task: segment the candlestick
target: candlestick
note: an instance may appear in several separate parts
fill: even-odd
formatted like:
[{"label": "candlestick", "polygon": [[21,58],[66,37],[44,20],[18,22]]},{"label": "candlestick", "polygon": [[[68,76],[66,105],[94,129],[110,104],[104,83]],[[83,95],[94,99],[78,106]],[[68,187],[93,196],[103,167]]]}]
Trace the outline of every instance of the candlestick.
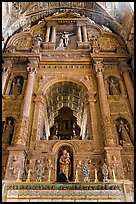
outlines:
[{"label": "candlestick", "polygon": [[114,182],[116,182],[116,178],[115,173],[113,168],[113,174]]},{"label": "candlestick", "polygon": [[97,169],[95,169],[95,182],[98,182],[97,173]]},{"label": "candlestick", "polygon": [[31,170],[29,168],[28,173],[28,174],[26,182],[30,182],[30,172]]},{"label": "candlestick", "polygon": [[20,181],[20,169],[18,172],[18,176],[17,181]]},{"label": "candlestick", "polygon": [[78,177],[78,169],[76,169],[76,175],[75,182],[79,182]]}]

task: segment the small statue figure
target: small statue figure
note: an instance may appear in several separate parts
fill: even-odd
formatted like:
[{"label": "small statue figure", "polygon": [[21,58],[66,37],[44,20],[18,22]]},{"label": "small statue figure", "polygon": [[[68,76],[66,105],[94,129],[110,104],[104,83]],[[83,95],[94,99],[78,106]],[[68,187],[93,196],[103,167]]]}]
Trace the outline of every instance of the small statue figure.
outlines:
[{"label": "small statue figure", "polygon": [[18,166],[17,157],[15,156],[13,156],[11,165],[9,169],[10,173],[10,176],[15,178],[17,176],[18,170]]},{"label": "small statue figure", "polygon": [[84,181],[87,182],[89,181],[88,177],[90,173],[90,171],[87,165],[85,165],[82,170],[82,172],[84,176]]},{"label": "small statue figure", "polygon": [[[119,164],[119,161],[117,159],[115,155],[112,156],[112,162],[111,162],[112,172],[114,170],[114,173],[113,174],[115,174],[115,176],[119,176],[119,173],[120,173],[120,167],[119,168],[120,164]],[[114,175],[113,176],[114,176]]]},{"label": "small statue figure", "polygon": [[[39,35],[35,36],[33,38],[33,43],[32,52],[38,52],[38,51],[42,44],[42,40],[43,41],[41,36]],[[37,49],[38,49],[38,50],[37,51]]]},{"label": "small statue figure", "polygon": [[44,170],[44,169],[43,165],[42,165],[40,160],[37,160],[36,171],[36,176],[37,174],[36,179],[37,182],[41,182],[42,181],[42,177]]},{"label": "small statue figure", "polygon": [[79,182],[79,170],[81,169],[82,163],[80,160],[79,163],[77,159],[76,169],[75,174],[75,182]]},{"label": "small statue figure", "polygon": [[6,125],[5,126],[4,132],[3,135],[3,141],[4,143],[8,143],[9,144],[11,139],[13,135],[14,127],[11,120],[8,120]]},{"label": "small statue figure", "polygon": [[126,179],[127,178],[131,180],[135,179],[134,178],[134,166],[132,158],[131,158],[127,160],[126,165],[126,173],[125,171],[126,175]]},{"label": "small statue figure", "polygon": [[63,153],[59,160],[60,168],[60,174],[62,171],[65,175],[67,179],[68,182],[71,172],[71,164],[69,152],[66,151],[68,150],[63,150]]},{"label": "small statue figure", "polygon": [[46,180],[50,182],[51,180],[51,172],[53,168],[52,163],[50,159],[48,159],[48,163],[47,167],[48,171],[48,180]]},{"label": "small statue figure", "polygon": [[109,28],[103,25],[102,26],[104,31],[108,32],[112,32]]},{"label": "small statue figure", "polygon": [[98,37],[96,36],[92,36],[91,41],[91,46],[98,47],[99,46],[98,41]]},{"label": "small statue figure", "polygon": [[132,143],[129,136],[129,129],[127,124],[123,124],[125,123],[121,120],[119,126],[118,127],[118,131],[120,135],[121,139],[120,137],[120,144],[123,145],[132,145]]},{"label": "small statue figure", "polygon": [[108,167],[106,163],[104,162],[103,166],[101,167],[103,176],[103,182],[108,182]]},{"label": "small statue figure", "polygon": [[120,89],[119,84],[120,83],[116,82],[115,81],[112,77],[109,82],[109,91],[110,95],[120,95]]},{"label": "small statue figure", "polygon": [[22,86],[20,82],[20,78],[17,78],[17,81],[14,87],[14,88],[13,92],[15,96],[18,95],[22,94],[21,93]]}]

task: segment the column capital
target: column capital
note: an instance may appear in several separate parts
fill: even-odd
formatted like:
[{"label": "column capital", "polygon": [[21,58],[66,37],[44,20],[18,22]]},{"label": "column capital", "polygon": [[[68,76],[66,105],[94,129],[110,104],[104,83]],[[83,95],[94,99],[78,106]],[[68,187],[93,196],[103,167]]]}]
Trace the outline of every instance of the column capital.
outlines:
[{"label": "column capital", "polygon": [[29,74],[36,74],[37,73],[37,69],[34,67],[27,67],[27,70]]},{"label": "column capital", "polygon": [[10,72],[10,68],[6,66],[2,66],[2,69],[3,73],[8,75]]},{"label": "column capital", "polygon": [[27,70],[29,73],[30,74],[36,74],[37,73],[38,63],[38,59],[36,58],[37,59],[33,58],[29,58],[30,63],[28,63]]},{"label": "column capital", "polygon": [[2,64],[2,68],[3,72],[8,74],[9,73],[12,66],[12,65],[11,61],[7,61]]},{"label": "column capital", "polygon": [[102,74],[103,70],[104,72],[103,62],[102,64],[102,59],[97,59],[99,60],[94,60],[94,64],[95,72],[97,75]]},{"label": "column capital", "polygon": [[88,92],[87,95],[87,104],[91,102],[96,102],[96,100],[95,95],[96,97],[96,92]]}]

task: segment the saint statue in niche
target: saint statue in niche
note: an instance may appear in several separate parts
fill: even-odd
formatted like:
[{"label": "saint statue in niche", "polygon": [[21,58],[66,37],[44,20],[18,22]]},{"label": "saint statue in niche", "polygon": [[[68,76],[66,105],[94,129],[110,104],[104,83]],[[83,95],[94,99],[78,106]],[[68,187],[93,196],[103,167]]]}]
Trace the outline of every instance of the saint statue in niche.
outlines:
[{"label": "saint statue in niche", "polygon": [[3,134],[3,142],[8,143],[9,144],[11,139],[13,135],[14,126],[13,125],[11,120],[8,120],[5,126],[5,128]]},{"label": "saint statue in niche", "polygon": [[131,143],[129,132],[130,134],[129,129],[127,122],[126,124],[122,121],[124,120],[120,120],[120,123],[118,127],[118,131],[120,135],[120,144],[123,145],[132,145],[132,141]]},{"label": "saint statue in niche", "polygon": [[11,94],[12,94],[16,96],[21,94],[22,90],[22,86],[21,79],[19,78],[17,78],[16,83],[13,79]]},{"label": "saint statue in niche", "polygon": [[120,91],[119,82],[115,81],[112,77],[109,81],[109,94],[112,95],[120,95]]},{"label": "saint statue in niche", "polygon": [[60,173],[64,173],[67,179],[68,182],[71,172],[71,164],[69,152],[66,151],[68,150],[63,150],[63,154],[61,156],[59,160],[60,168]]}]

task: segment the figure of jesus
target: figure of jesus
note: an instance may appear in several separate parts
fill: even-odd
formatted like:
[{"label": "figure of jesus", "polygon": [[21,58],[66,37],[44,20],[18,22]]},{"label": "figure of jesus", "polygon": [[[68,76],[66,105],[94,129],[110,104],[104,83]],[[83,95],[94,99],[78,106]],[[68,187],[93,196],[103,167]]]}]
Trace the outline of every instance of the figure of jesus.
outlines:
[{"label": "figure of jesus", "polygon": [[75,33],[68,33],[64,31],[62,34],[61,39],[60,37],[59,47],[67,47],[69,42],[69,36],[73,35]]}]

